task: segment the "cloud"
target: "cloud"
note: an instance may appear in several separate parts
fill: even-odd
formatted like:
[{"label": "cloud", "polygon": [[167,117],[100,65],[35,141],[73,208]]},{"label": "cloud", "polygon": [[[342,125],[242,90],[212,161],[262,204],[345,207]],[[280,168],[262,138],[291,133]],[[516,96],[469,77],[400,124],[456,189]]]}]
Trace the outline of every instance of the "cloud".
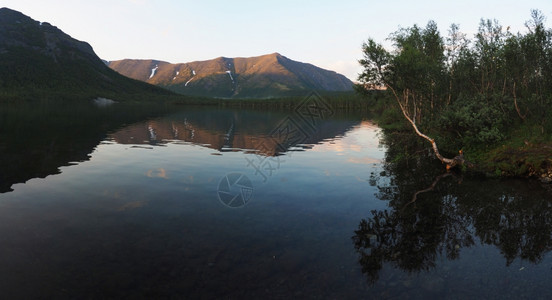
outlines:
[{"label": "cloud", "polygon": [[141,200],[143,201],[137,201],[129,202],[118,208],[117,211],[122,211],[139,208],[142,207],[147,204],[147,201]]},{"label": "cloud", "polygon": [[157,168],[159,169],[152,170],[148,170],[146,174],[147,177],[154,178],[159,178],[168,179],[168,177],[165,169],[161,168]]},{"label": "cloud", "polygon": [[356,158],[358,157],[352,157],[354,158],[349,158],[347,161],[351,163],[358,164],[368,164],[381,163],[381,160],[376,158],[368,157]]}]

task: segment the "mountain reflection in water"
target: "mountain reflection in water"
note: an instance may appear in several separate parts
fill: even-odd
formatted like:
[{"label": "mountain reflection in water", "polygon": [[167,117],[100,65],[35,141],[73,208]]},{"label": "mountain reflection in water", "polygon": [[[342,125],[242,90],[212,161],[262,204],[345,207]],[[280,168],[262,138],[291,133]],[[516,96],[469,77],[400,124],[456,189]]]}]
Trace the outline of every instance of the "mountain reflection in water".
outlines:
[{"label": "mountain reflection in water", "polygon": [[[312,148],[312,145],[341,136],[354,126],[360,124],[359,120],[339,119],[323,119],[317,120],[315,129],[310,132],[305,124],[298,124],[299,133],[305,132],[304,138],[300,140],[301,144],[291,142],[281,135],[275,136],[275,130],[285,125],[288,113],[284,112],[276,113],[270,113],[251,111],[215,110],[206,114],[201,111],[192,111],[175,114],[159,119],[150,120],[144,123],[137,123],[123,128],[109,135],[112,140],[120,144],[140,144],[159,145],[182,142],[200,145],[222,152],[229,151],[242,151],[256,153],[267,156],[280,155],[288,151]],[[288,147],[282,148],[282,144]]]},{"label": "mountain reflection in water", "polygon": [[[255,111],[224,109],[189,108],[167,114],[168,108],[145,105],[126,106],[120,104],[105,108],[99,108],[89,103],[63,103],[55,105],[33,103],[31,104],[15,104],[4,107],[0,114],[0,193],[11,191],[12,184],[23,182],[33,178],[43,178],[49,175],[59,174],[59,168],[88,160],[95,147],[106,137],[120,144],[145,145],[154,145],[161,146],[168,143],[189,143],[211,148],[218,152],[233,151],[251,152],[267,156],[279,155],[287,151],[307,149],[312,145],[342,135],[360,121],[347,119],[326,119],[318,120],[316,129],[305,135],[300,144],[288,142],[270,134],[285,120],[290,112],[274,112],[270,113]],[[164,118],[155,118],[163,114]]]},{"label": "mountain reflection in water", "polygon": [[0,193],[12,191],[11,186],[16,183],[21,183],[33,178],[41,178],[60,173],[59,167],[72,165],[88,160],[92,151],[105,137],[107,132],[114,130],[125,124],[131,123],[163,114],[166,110],[163,106],[150,104],[146,105],[130,105],[118,104],[111,107],[98,107],[91,102],[87,103],[72,101],[44,102],[38,100],[29,102],[13,103],[1,103],[0,116]]}]

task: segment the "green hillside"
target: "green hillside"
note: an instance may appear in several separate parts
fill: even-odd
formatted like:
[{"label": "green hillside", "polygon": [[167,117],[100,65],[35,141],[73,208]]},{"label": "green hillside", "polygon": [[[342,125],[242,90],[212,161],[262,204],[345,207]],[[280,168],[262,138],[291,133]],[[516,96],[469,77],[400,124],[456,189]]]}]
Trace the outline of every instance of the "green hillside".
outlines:
[{"label": "green hillside", "polygon": [[142,82],[124,77],[110,69],[94,52],[89,44],[74,39],[49,23],[36,21],[16,11],[6,8],[0,8],[0,100],[4,100],[41,97],[108,97],[120,100],[138,97],[145,98],[154,95],[170,95],[170,92]]}]

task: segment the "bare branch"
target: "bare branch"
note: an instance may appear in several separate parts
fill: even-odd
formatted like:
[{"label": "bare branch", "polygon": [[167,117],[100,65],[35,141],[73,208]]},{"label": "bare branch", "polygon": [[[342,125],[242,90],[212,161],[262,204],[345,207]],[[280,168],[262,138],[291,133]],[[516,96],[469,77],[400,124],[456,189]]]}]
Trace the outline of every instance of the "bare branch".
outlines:
[{"label": "bare branch", "polygon": [[[463,156],[460,150],[460,155],[452,159],[446,158],[441,155],[439,151],[436,143],[433,139],[426,135],[421,132],[416,125],[414,120],[409,116],[406,110],[396,92],[392,86],[386,83],[386,87],[391,90],[395,97],[403,115],[407,119],[414,129],[417,135],[427,140],[431,143],[433,150],[436,156],[439,160],[447,165],[447,170],[459,164],[463,164]],[[459,161],[461,158],[462,162]]]}]

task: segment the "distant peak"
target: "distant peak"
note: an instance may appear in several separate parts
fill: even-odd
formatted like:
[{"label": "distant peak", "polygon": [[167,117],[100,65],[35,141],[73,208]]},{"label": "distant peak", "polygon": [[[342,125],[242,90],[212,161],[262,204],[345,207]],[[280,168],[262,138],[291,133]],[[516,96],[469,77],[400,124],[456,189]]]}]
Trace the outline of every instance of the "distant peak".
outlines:
[{"label": "distant peak", "polygon": [[38,22],[18,11],[10,9],[6,7],[2,7],[1,9],[0,7],[0,24],[9,24],[27,22]]},{"label": "distant peak", "polygon": [[286,57],[277,52],[273,52],[275,53],[268,54],[267,56],[279,58],[277,57]]}]

